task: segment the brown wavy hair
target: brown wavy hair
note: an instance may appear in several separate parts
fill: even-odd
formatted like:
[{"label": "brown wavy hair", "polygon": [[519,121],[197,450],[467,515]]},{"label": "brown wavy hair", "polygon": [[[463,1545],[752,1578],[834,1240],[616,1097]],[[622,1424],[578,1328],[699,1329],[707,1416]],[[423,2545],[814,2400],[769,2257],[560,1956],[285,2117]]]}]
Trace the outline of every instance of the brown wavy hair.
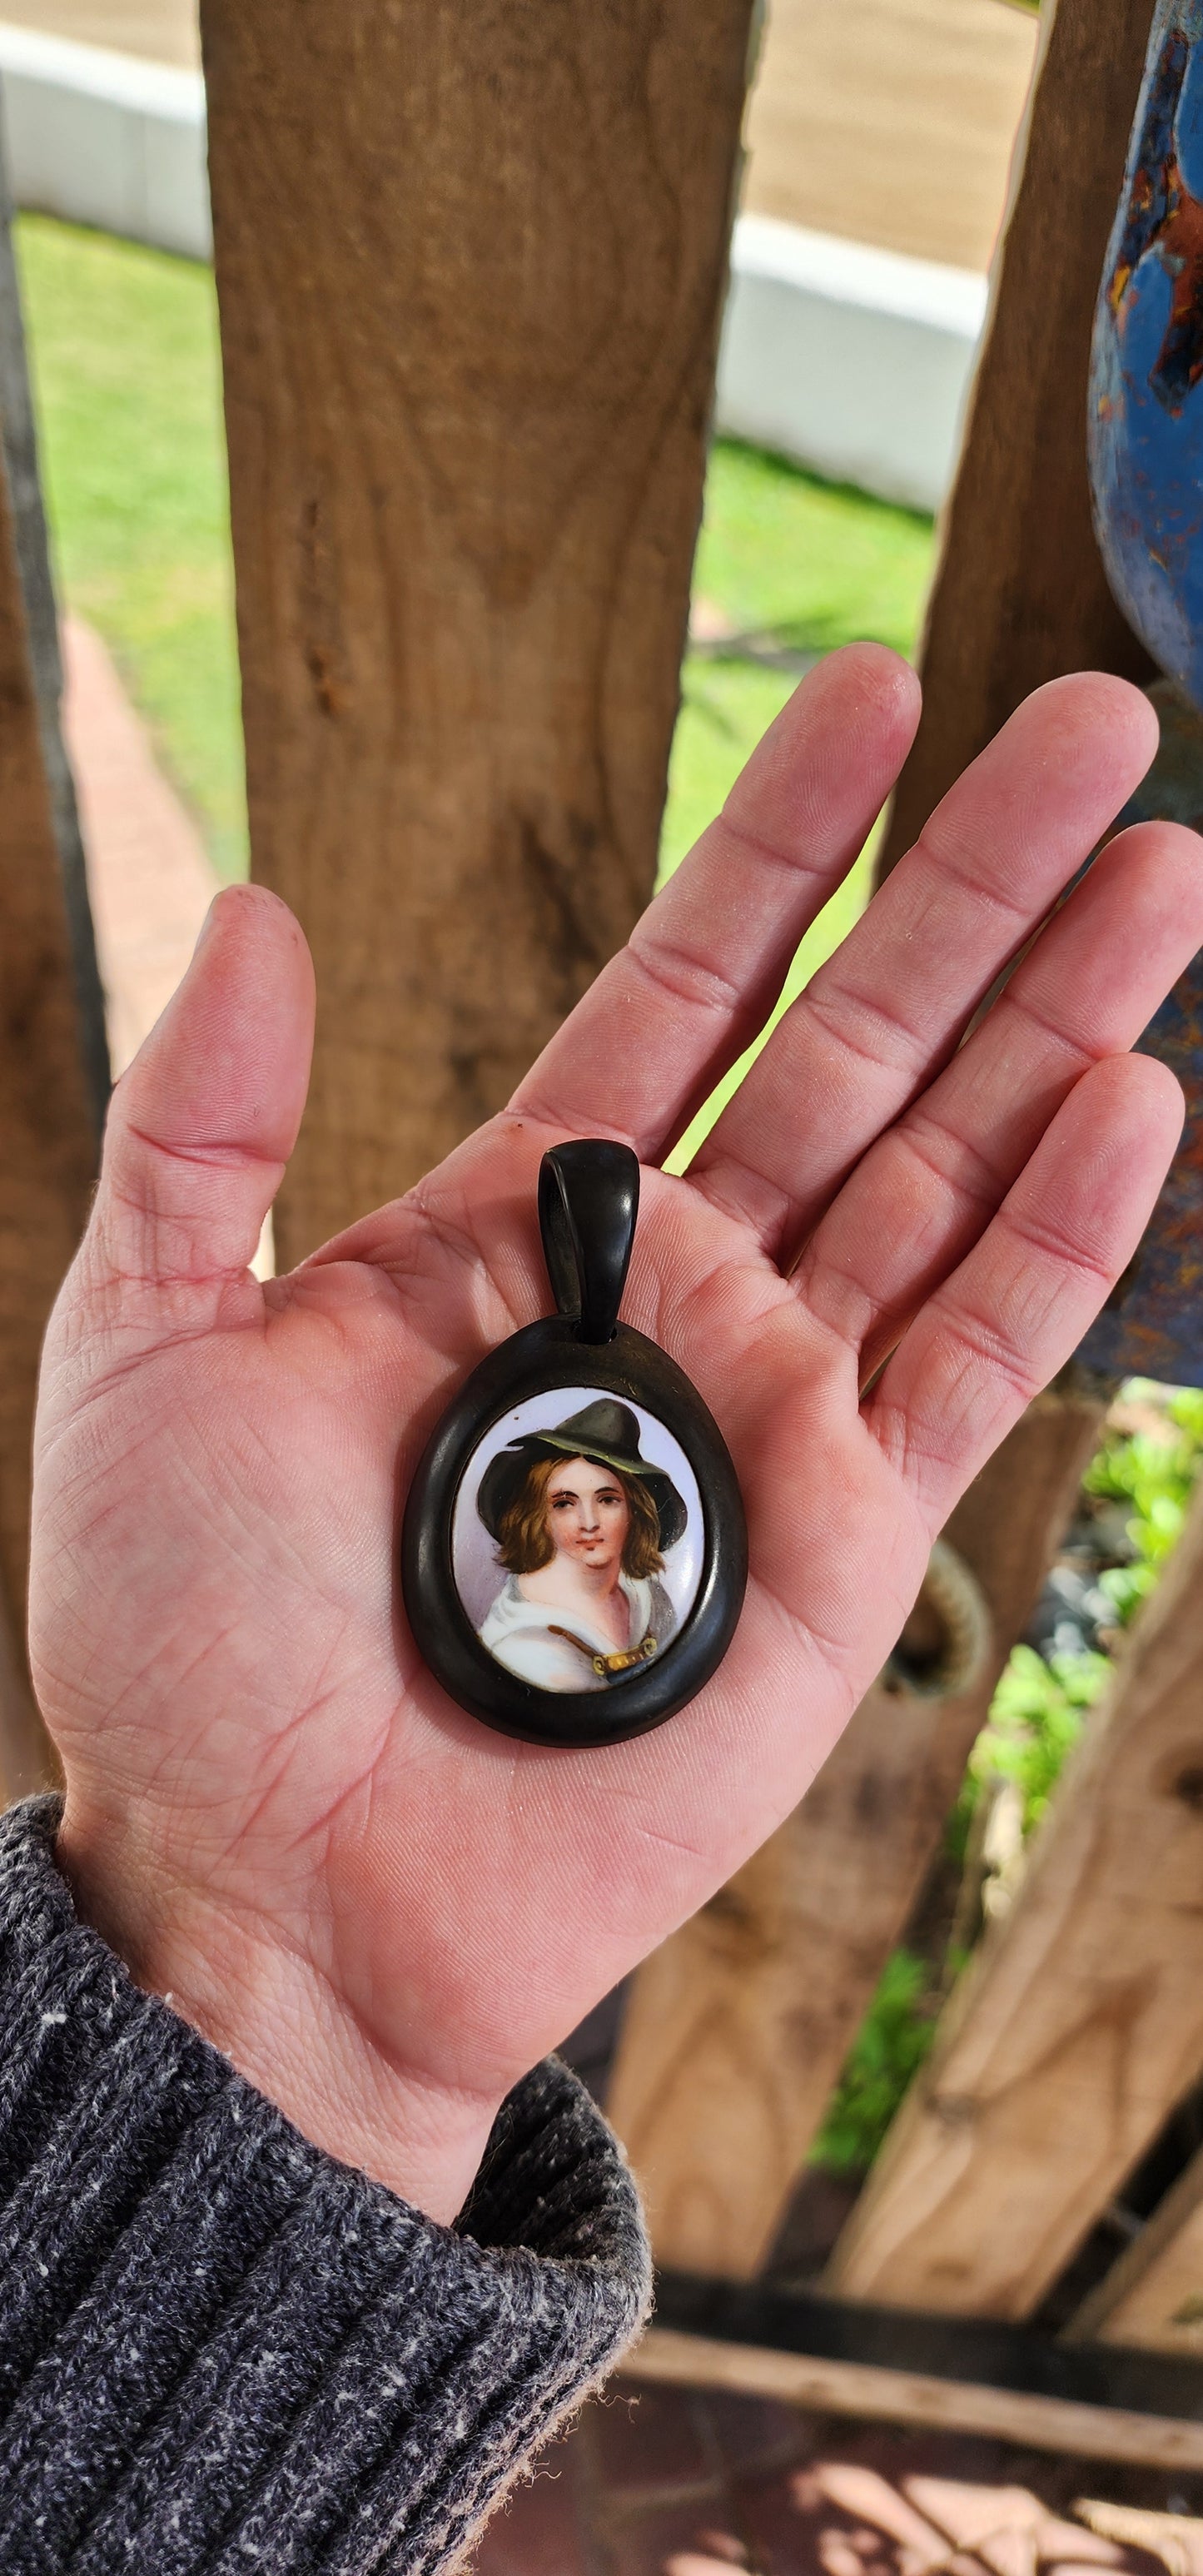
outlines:
[{"label": "brown wavy hair", "polygon": [[[553,1475],[566,1464],[565,1458],[555,1456],[531,1462],[520,1490],[501,1515],[498,1526],[498,1560],[515,1576],[538,1571],[551,1562],[556,1551],[548,1524],[547,1490]],[[622,1570],[630,1579],[646,1579],[662,1570],[659,1514],[643,1480],[609,1470],[628,1501],[629,1523],[622,1558]]]}]

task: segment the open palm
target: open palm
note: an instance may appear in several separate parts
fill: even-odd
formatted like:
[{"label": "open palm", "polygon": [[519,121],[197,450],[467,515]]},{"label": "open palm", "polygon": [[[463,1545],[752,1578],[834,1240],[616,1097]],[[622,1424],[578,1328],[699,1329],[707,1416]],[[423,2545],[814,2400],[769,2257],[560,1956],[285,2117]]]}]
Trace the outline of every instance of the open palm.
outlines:
[{"label": "open palm", "polygon": [[[185,983],[116,1092],[95,1214],[48,1333],[37,1442],[32,1634],[37,1689],[67,1772],[62,1853],[86,1907],[145,1983],[167,1993],[319,2142],[446,2218],[461,2202],[501,2095],[620,1975],[704,1899],[797,1802],[897,1635],[949,1508],[1033,1393],[1067,1357],[1139,1238],[1179,1128],[1181,1097],[1160,1065],[1124,1054],[1203,935],[1201,845],[1174,826],[1143,826],[1112,843],[964,1046],[970,1018],[1117,812],[1152,756],[1155,722],[1138,694],[1101,676],[1060,682],[1031,699],[948,798],[839,952],[782,1021],[685,1180],[658,1169],[688,1118],[766,1019],[799,937],[853,859],[906,751],[918,707],[913,674],[882,650],[834,655],[795,695],[712,828],[501,1114],[416,1189],[264,1289],[246,1268],[300,1121],[307,1075],[313,982],[302,935],[282,904],[250,888],[219,897]],[[660,1731],[614,1748],[563,1753],[505,1740],[459,1712],[418,1659],[398,1608],[398,1507],[429,1432],[471,1366],[549,1304],[535,1221],[536,1170],[547,1145],[582,1133],[624,1137],[645,1163],[641,1220],[624,1311],[692,1376],[727,1437],[747,1501],[752,1577],[737,1639],[704,1696]]]}]

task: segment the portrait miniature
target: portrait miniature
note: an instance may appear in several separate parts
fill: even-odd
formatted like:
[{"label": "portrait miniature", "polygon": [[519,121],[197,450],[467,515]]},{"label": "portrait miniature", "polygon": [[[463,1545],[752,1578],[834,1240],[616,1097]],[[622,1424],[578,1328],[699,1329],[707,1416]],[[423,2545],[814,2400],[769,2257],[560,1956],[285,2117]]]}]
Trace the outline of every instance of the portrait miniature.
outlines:
[{"label": "portrait miniature", "polygon": [[699,1584],[702,1546],[701,1507],[695,1479],[679,1444],[647,1414],[608,1395],[573,1403],[585,1390],[565,1390],[524,1404],[477,1453],[463,1480],[455,1514],[454,1549],[457,1586],[483,1647],[515,1677],[553,1694],[609,1690],[664,1654],[680,1631]]}]

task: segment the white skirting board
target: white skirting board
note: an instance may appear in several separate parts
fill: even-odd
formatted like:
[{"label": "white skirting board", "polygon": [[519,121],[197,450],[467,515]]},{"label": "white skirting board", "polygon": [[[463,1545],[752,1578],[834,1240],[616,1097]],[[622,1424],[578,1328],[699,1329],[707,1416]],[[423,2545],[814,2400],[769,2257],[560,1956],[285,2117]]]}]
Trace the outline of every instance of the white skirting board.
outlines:
[{"label": "white skirting board", "polygon": [[[951,479],[964,403],[985,311],[986,281],[977,275],[747,214],[737,220],[717,382],[716,426],[836,479],[926,511],[938,507]],[[204,261],[212,246],[206,167],[204,87],[200,75],[0,23],[3,130],[10,189],[16,203]]]},{"label": "white skirting board", "polygon": [[15,203],[203,260],[211,256],[212,243],[206,160],[204,85],[200,75],[3,23],[0,27],[0,79],[3,91],[3,133],[9,188]]},{"label": "white skirting board", "polygon": [[826,476],[925,511],[939,507],[951,481],[970,378],[985,316],[988,283],[979,275],[745,213],[737,220],[732,246],[732,274],[718,367],[716,415],[720,429],[793,458]]}]

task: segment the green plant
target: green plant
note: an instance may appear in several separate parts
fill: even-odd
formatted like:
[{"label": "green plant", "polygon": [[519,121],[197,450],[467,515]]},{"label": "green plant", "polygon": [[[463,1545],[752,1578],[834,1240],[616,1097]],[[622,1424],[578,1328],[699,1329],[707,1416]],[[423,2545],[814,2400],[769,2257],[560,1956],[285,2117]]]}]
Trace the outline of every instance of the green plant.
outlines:
[{"label": "green plant", "polygon": [[1021,1793],[1023,1830],[1026,1838],[1043,1816],[1062,1767],[1081,1733],[1086,1711],[1097,1700],[1109,1677],[1110,1663],[1105,1654],[1093,1652],[1056,1654],[1047,1660],[1022,1642],[1014,1647],[995,1692],[987,1721],[976,1739],[948,1829],[949,1848],[959,1861],[964,1859],[970,1824],[985,1790],[996,1780],[1013,1780]]},{"label": "green plant", "polygon": [[1110,1429],[1084,1480],[1088,1494],[1134,1505],[1125,1530],[1133,1552],[1133,1562],[1104,1569],[1099,1582],[1113,1603],[1119,1623],[1125,1626],[1151,1591],[1180,1534],[1188,1503],[1203,1462],[1203,1389],[1180,1389],[1171,1393],[1137,1380],[1123,1391],[1127,1407],[1140,1406],[1149,1415],[1149,1428],[1126,1433],[1122,1428]]},{"label": "green plant", "polygon": [[926,1963],[906,1949],[898,1949],[887,1961],[873,1998],[829,2102],[821,2130],[812,2145],[809,2161],[835,2173],[852,2173],[866,2169],[876,2156],[905,2092],[928,2051],[934,2031],[933,2009],[927,1997],[931,1979]]}]

